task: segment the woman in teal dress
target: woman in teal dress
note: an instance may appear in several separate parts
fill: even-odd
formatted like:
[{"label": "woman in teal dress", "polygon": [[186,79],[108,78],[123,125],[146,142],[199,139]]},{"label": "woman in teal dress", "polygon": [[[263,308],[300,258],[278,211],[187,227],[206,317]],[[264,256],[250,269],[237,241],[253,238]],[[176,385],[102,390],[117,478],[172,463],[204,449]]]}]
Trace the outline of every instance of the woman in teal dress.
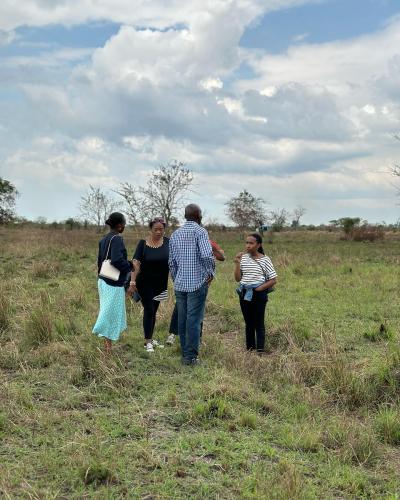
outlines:
[{"label": "woman in teal dress", "polygon": [[[127,328],[124,284],[128,274],[133,268],[132,262],[127,259],[127,253],[121,233],[125,230],[126,222],[125,217],[120,212],[114,212],[109,217],[105,223],[110,226],[110,232],[99,242],[98,261],[98,287],[100,306],[98,317],[93,329],[93,333],[100,337],[103,337],[105,342],[104,349],[106,354],[111,354],[112,341],[117,341],[123,331]],[[119,278],[115,281],[99,275],[102,264],[105,259],[110,259],[113,266],[120,271]]]}]

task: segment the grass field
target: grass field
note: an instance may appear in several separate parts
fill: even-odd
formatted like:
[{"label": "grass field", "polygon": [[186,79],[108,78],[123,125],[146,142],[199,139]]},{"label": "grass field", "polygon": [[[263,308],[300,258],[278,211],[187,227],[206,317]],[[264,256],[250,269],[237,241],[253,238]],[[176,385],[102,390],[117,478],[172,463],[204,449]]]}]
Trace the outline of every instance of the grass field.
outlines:
[{"label": "grass field", "polygon": [[[342,241],[337,233],[291,232],[276,234],[266,249],[279,273],[277,290],[269,298],[267,317],[269,355],[262,358],[244,351],[244,332],[233,279],[233,255],[243,249],[243,235],[232,233],[211,234],[226,249],[227,261],[218,265],[218,273],[209,293],[200,367],[181,367],[178,347],[160,349],[150,356],[144,351],[141,330],[141,308],[128,302],[128,328],[110,361],[101,356],[100,341],[91,332],[98,308],[95,266],[98,234],[82,231],[0,229],[0,498],[141,498],[145,499],[184,498],[400,498],[400,233],[388,234],[383,242],[365,243]],[[160,308],[156,337],[165,339],[173,304],[172,299]],[[129,230],[123,235],[130,254],[139,235]]]}]

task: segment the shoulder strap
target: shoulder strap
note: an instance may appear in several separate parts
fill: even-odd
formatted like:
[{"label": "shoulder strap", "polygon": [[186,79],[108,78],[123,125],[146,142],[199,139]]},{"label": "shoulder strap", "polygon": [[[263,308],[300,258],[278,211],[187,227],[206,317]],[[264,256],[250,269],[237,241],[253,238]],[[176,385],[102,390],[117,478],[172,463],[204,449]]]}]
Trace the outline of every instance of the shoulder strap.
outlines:
[{"label": "shoulder strap", "polygon": [[266,271],[259,261],[255,259],[253,259],[256,263],[261,269],[263,273],[265,279],[267,282],[267,275]]},{"label": "shoulder strap", "polygon": [[110,252],[111,241],[112,241],[114,237],[119,236],[117,235],[113,235],[109,242],[107,251],[106,255],[105,260],[108,260],[109,250]]}]

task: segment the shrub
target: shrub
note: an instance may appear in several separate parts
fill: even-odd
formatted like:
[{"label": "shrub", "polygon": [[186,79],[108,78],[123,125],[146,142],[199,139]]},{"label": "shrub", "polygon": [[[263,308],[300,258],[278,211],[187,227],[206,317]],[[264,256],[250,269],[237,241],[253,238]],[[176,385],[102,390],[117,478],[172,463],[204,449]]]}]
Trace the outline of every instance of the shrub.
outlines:
[{"label": "shrub", "polygon": [[355,241],[370,241],[372,242],[378,240],[383,240],[385,236],[384,228],[380,227],[367,225],[362,226],[353,228],[351,232],[351,238]]}]

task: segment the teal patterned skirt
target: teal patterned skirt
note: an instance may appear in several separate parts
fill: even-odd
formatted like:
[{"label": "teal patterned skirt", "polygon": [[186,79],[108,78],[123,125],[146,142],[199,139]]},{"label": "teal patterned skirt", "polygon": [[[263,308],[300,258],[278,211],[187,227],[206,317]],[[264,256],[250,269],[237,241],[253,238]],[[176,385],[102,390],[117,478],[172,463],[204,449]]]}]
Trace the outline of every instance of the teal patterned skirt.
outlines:
[{"label": "teal patterned skirt", "polygon": [[96,323],[93,328],[93,333],[101,337],[104,337],[114,341],[118,340],[121,334],[127,327],[126,313],[125,296],[125,291],[124,287],[116,287],[108,285],[104,280],[100,279],[98,281],[98,288],[100,304],[100,309]]}]

